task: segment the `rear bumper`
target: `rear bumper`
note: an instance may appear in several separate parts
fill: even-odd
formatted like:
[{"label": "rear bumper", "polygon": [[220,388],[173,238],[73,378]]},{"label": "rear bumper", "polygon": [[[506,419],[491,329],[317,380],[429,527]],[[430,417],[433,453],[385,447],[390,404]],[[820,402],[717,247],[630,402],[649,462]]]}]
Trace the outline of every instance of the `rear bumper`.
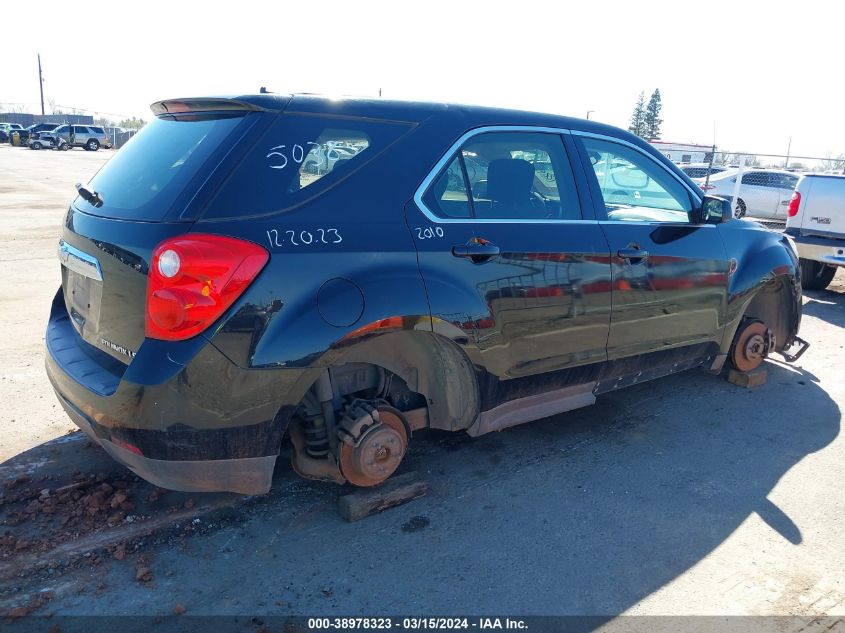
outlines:
[{"label": "rear bumper", "polygon": [[265,371],[240,369],[202,337],[187,342],[189,346],[146,340],[128,367],[82,341],[69,321],[61,290],[54,301],[47,330],[46,371],[61,404],[74,423],[118,461],[146,480],[164,488],[187,491],[228,491],[254,495],[268,491],[283,432],[294,406],[284,407],[282,400],[301,372],[294,370]]},{"label": "rear bumper", "polygon": [[258,457],[215,460],[161,460],[145,456],[116,443],[109,434],[57,392],[58,399],[71,420],[93,440],[99,444],[112,458],[152,484],[172,490],[199,492],[228,491],[245,494],[260,494],[269,491],[277,455]]},{"label": "rear bumper", "polygon": [[799,257],[820,262],[834,266],[845,266],[845,239],[838,239],[831,237],[799,235],[792,235],[798,250]]}]

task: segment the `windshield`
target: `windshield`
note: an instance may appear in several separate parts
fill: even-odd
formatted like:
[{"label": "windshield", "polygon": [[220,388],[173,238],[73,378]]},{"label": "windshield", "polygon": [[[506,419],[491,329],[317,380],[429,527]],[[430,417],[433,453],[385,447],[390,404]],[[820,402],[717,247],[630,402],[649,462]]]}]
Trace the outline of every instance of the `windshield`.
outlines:
[{"label": "windshield", "polygon": [[231,146],[230,136],[237,134],[236,129],[245,118],[241,115],[193,115],[176,118],[158,118],[148,124],[123,147],[114,156],[88,184],[86,189],[97,192],[103,203],[99,209],[78,197],[77,205],[87,213],[109,217],[150,221],[162,221],[176,202],[190,200],[199,185],[190,186],[192,179],[205,173],[204,165],[213,159],[218,148]]}]

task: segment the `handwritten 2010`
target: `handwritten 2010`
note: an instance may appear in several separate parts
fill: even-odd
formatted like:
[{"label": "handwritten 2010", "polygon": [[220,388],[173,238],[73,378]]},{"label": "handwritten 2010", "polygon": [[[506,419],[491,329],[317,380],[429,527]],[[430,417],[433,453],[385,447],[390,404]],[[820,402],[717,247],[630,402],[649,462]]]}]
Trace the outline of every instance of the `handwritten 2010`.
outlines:
[{"label": "handwritten 2010", "polygon": [[439,238],[444,236],[444,231],[440,226],[432,228],[433,227],[416,227],[417,237],[418,240],[431,239],[436,237]]},{"label": "handwritten 2010", "polygon": [[276,247],[281,247],[287,244],[297,247],[311,245],[328,244],[328,245],[341,243],[344,240],[336,228],[331,228],[326,229],[320,228],[316,228],[313,233],[307,230],[288,230],[280,231],[276,229],[271,229],[266,231],[271,248]]}]

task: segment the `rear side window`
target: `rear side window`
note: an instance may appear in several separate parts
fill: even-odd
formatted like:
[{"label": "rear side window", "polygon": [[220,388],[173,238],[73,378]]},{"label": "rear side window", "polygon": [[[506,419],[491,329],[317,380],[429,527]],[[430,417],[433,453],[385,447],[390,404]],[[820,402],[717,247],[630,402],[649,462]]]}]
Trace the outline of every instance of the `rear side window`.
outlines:
[{"label": "rear side window", "polygon": [[745,185],[766,186],[772,186],[772,183],[768,173],[762,172],[750,172],[743,175],[741,183]]},{"label": "rear side window", "polygon": [[103,128],[101,127],[90,127],[90,130],[94,133],[101,135],[105,133]]},{"label": "rear side window", "polygon": [[98,193],[104,204],[98,209],[78,197],[75,203],[87,213],[109,217],[154,221],[163,220],[179,197],[195,193],[195,187],[188,187],[194,177],[206,175],[204,166],[220,148],[227,148],[240,137],[238,126],[246,117],[242,115],[202,115],[196,114],[170,118],[159,117],[148,124],[111,158],[90,182],[89,187]]},{"label": "rear side window", "polygon": [[75,135],[76,134],[88,134],[88,128],[84,126],[75,125],[77,126],[73,126]]},{"label": "rear side window", "polygon": [[426,206],[439,216],[449,218],[467,218],[471,217],[469,198],[462,166],[463,157],[459,155],[454,158],[446,169],[435,179],[423,198]]},{"label": "rear side window", "polygon": [[410,128],[410,124],[395,122],[289,114],[282,114],[239,165],[212,201],[204,215],[205,219],[215,219],[269,214],[291,208],[329,189],[383,151]]},{"label": "rear side window", "polygon": [[560,135],[550,133],[518,132],[487,132],[473,137],[466,142],[457,155],[437,177],[423,196],[423,201],[432,212],[444,218],[474,217],[480,219],[541,220],[581,220],[580,206],[571,169]]}]

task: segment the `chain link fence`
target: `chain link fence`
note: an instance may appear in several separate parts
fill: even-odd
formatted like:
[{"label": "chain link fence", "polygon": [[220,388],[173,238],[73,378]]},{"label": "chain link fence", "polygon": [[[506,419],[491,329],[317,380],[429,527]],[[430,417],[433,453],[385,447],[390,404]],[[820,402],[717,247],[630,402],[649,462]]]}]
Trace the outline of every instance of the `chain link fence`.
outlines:
[{"label": "chain link fence", "polygon": [[[798,181],[804,173],[845,174],[845,154],[816,157],[726,151],[713,148],[698,155],[703,162],[682,162],[676,160],[676,164],[708,194],[726,198],[732,201],[735,216],[756,220],[773,229],[784,229],[788,216],[789,204]],[[663,151],[670,159],[678,157],[677,151],[672,155]]]}]

